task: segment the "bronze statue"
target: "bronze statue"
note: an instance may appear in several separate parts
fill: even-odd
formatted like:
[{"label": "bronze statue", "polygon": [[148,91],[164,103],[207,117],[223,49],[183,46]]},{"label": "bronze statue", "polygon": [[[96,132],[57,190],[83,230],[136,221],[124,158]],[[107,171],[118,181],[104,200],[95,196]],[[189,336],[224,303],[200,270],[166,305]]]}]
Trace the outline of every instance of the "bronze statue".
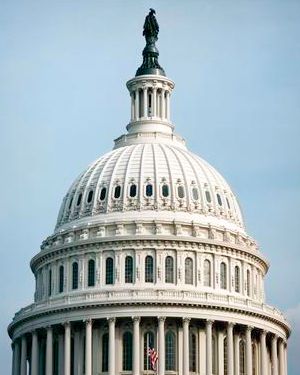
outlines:
[{"label": "bronze statue", "polygon": [[155,16],[156,13],[154,9],[150,8],[150,11],[148,15],[146,16],[144,24],[143,34],[145,37],[147,43],[152,42],[153,42],[153,38],[156,42],[158,38],[157,38],[159,31],[159,26]]}]

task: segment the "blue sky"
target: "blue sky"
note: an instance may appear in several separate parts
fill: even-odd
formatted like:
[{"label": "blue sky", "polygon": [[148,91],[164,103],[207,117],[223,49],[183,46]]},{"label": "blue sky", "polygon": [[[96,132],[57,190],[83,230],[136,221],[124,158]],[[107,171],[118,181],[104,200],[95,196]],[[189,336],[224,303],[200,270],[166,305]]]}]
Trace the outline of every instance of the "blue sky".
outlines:
[{"label": "blue sky", "polygon": [[176,85],[172,100],[172,118],[178,132],[186,138],[189,148],[210,162],[224,175],[238,195],[245,215],[248,232],[257,240],[271,265],[266,281],[267,301],[285,311],[293,327],[293,334],[289,343],[289,375],[298,375],[300,339],[300,242],[299,238],[300,182],[299,122],[300,118],[300,1],[213,1],[145,1],[141,0],[121,1],[30,1],[0,0],[0,98],[1,208],[0,212],[2,269],[0,275],[0,284],[2,301],[0,309],[0,361],[3,374],[10,373],[10,343],[5,329],[16,310],[33,301],[34,281],[29,266],[29,260],[38,250],[43,239],[53,231],[60,203],[71,182],[91,161],[112,148],[112,140],[124,132],[130,113],[130,103],[125,82],[133,77],[140,62],[144,41],[141,34],[144,19],[149,7],[156,8],[161,30],[159,37],[160,62]]}]

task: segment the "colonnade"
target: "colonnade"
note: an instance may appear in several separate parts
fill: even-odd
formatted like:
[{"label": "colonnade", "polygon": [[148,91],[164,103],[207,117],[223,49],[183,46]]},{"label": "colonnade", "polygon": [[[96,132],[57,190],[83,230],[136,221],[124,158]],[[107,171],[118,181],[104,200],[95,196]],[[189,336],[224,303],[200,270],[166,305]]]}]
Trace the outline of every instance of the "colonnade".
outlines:
[{"label": "colonnade", "polygon": [[142,87],[141,89],[139,88],[131,92],[131,121],[136,121],[141,119],[154,118],[158,118],[169,121],[170,119],[170,91],[163,88],[159,88],[155,87],[151,88],[147,87]]},{"label": "colonnade", "polygon": [[[205,375],[266,375],[287,375],[286,352],[286,344],[281,338],[264,330],[255,329],[255,336],[260,348],[257,365],[253,366],[254,362],[252,346],[253,342],[253,327],[236,325],[232,322],[223,323],[207,320],[201,322],[205,336],[205,348],[198,349],[200,362],[206,361],[204,367]],[[73,370],[71,364],[71,337],[74,332],[73,323],[67,322],[63,324],[62,339],[59,343],[59,355],[63,356],[61,368],[54,373],[53,331],[56,327],[52,326],[46,327],[46,338],[45,363],[40,364],[39,355],[40,346],[38,332],[35,330],[16,339],[12,344],[13,352],[13,358],[12,375],[28,375],[28,366],[30,366],[30,375],[63,375],[80,374],[80,371],[86,375],[93,375],[93,325],[94,321],[88,319],[84,322],[85,330],[85,345],[83,345],[85,351],[84,370]],[[191,319],[184,317],[180,328],[182,333],[182,352],[178,351],[178,357],[182,356],[177,362],[177,370],[175,374],[183,375],[200,373],[200,369],[191,371],[190,366],[190,328]],[[132,319],[132,330],[133,334],[132,347],[132,369],[129,373],[133,375],[144,375],[141,348],[141,317],[135,316]],[[157,328],[157,342],[158,362],[157,375],[164,375],[169,373],[165,368],[165,355],[166,320],[173,319],[162,316],[153,319]],[[116,334],[117,318],[107,318],[108,328],[108,371],[108,375],[115,375],[119,373],[116,361],[120,358],[116,350]],[[245,343],[245,367],[241,371],[239,341],[242,333]],[[212,363],[216,360],[213,345],[213,333],[217,335],[218,348],[217,361],[217,366]],[[222,324],[223,329],[214,330],[214,324]],[[226,361],[224,353],[224,336],[227,344]],[[267,335],[271,345],[267,346]]]}]

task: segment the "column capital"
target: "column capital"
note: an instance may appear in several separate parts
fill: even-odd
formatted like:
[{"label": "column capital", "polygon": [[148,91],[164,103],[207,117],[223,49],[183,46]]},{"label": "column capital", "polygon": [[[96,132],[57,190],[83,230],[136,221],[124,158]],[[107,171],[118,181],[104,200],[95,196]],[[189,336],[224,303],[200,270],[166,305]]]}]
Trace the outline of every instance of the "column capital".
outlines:
[{"label": "column capital", "polygon": [[235,325],[236,324],[230,321],[228,322],[227,323],[227,328],[233,329],[233,328]]},{"label": "column capital", "polygon": [[89,319],[85,319],[84,322],[86,325],[92,325],[93,321],[91,318],[87,318]]},{"label": "column capital", "polygon": [[214,321],[215,320],[209,319],[206,320],[206,325],[213,325]]},{"label": "column capital", "polygon": [[191,320],[191,318],[185,317],[182,318],[183,323],[189,324]]},{"label": "column capital", "polygon": [[250,330],[250,332],[255,328],[252,326],[246,326],[246,332],[249,332]]},{"label": "column capital", "polygon": [[274,341],[278,341],[279,338],[277,334],[273,333],[272,336],[272,340]]},{"label": "column capital", "polygon": [[53,326],[49,325],[47,326],[46,327],[47,332],[50,331],[54,330],[53,329]]},{"label": "column capital", "polygon": [[164,323],[166,319],[166,317],[164,316],[158,316],[157,318],[159,322],[163,322]]},{"label": "column capital", "polygon": [[261,336],[265,336],[264,337],[267,335],[268,331],[266,330],[261,330]]},{"label": "column capital", "polygon": [[141,317],[137,316],[133,316],[132,319],[134,323],[140,323]]},{"label": "column capital", "polygon": [[116,320],[116,318],[114,317],[108,317],[107,320],[109,324],[115,324]]}]

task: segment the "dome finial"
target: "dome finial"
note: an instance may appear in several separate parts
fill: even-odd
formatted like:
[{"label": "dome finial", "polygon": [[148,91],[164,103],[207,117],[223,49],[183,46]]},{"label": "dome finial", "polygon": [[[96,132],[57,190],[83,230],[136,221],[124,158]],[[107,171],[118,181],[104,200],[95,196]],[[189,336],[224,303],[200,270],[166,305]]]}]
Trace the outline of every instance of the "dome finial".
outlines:
[{"label": "dome finial", "polygon": [[158,60],[159,52],[154,43],[158,40],[159,26],[155,16],[156,12],[153,8],[150,8],[149,14],[146,16],[143,29],[143,36],[145,36],[146,41],[146,45],[143,51],[143,63],[136,72],[136,76],[148,74],[162,75],[165,76],[165,73],[162,67],[159,65]]}]

